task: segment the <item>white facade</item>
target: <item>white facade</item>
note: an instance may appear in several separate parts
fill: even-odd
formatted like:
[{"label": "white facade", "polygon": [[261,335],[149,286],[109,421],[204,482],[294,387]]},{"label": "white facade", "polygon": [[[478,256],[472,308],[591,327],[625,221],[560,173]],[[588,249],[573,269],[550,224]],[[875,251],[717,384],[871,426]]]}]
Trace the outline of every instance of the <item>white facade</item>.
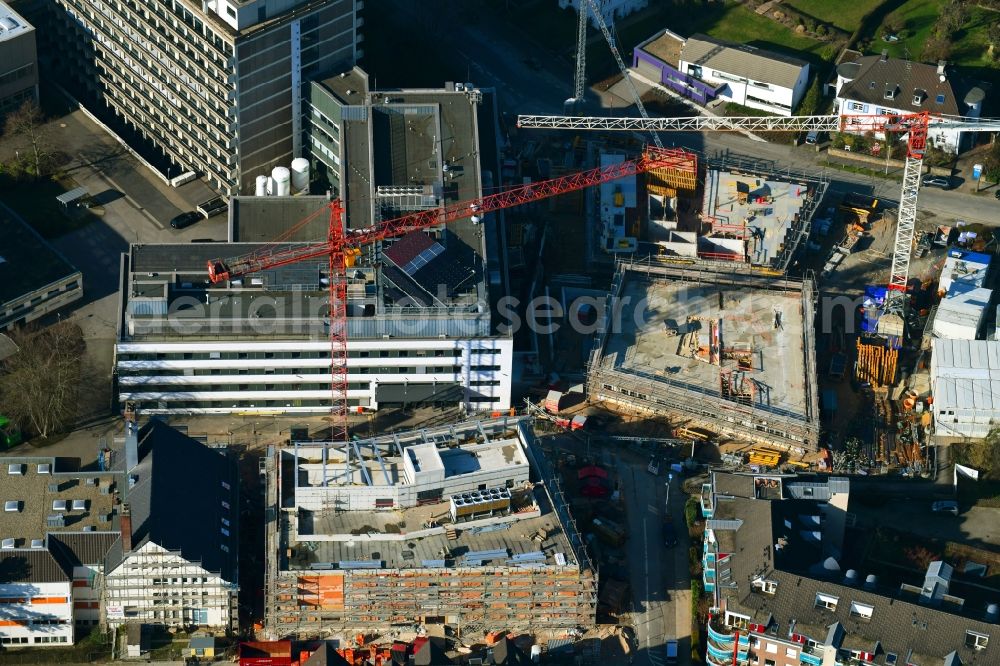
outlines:
[{"label": "white facade", "polygon": [[992,294],[992,290],[983,288],[964,289],[953,286],[944,299],[940,303],[936,312],[933,324],[933,332],[936,337],[949,339],[976,340],[978,332],[983,325]]},{"label": "white facade", "polygon": [[[444,449],[431,442],[406,446],[400,455],[385,454],[380,464],[363,462],[366,471],[362,472],[356,458],[349,463],[337,448],[297,447],[296,451],[299,475],[295,489],[296,506],[317,512],[334,505],[345,511],[399,510],[416,506],[422,499],[431,496],[446,498],[463,493],[488,488],[519,487],[529,480],[529,465],[519,440],[511,439]],[[359,443],[360,451],[367,454],[366,444]],[[328,462],[302,462],[321,460],[325,455]],[[345,473],[349,465],[352,471]]]},{"label": "white facade", "polygon": [[[69,580],[51,582],[39,582],[29,581],[0,584],[0,643],[5,647],[59,645],[72,645],[74,638],[74,627],[71,585]],[[5,551],[4,555],[13,555],[15,551]]]},{"label": "white facade", "polygon": [[[835,102],[834,113],[844,115],[899,115],[913,113],[909,110],[905,110],[881,104],[867,103],[841,97],[840,91],[846,79],[838,76],[837,89],[837,96]],[[959,153],[961,131],[952,129],[936,129],[930,128],[928,132],[927,145],[955,154]],[[885,134],[881,132],[874,132],[875,137],[880,140],[885,140]],[[859,131],[855,134],[865,134],[865,131]]]},{"label": "white facade", "polygon": [[[324,413],[330,406],[329,341],[244,341],[220,342],[121,342],[117,346],[120,399],[144,403],[143,411],[150,414],[175,413],[198,414],[225,413]],[[468,411],[510,409],[513,342],[510,338],[444,339],[411,339],[353,340],[348,341],[348,398],[350,406],[367,410],[379,409],[380,387],[394,386],[403,394],[437,384],[465,386],[464,406]]]},{"label": "white facade", "polygon": [[[647,7],[650,0],[594,0],[606,24],[610,27],[618,18],[622,18]],[[579,3],[587,0],[559,0],[559,7],[564,9],[570,7],[579,12]],[[591,9],[589,16],[590,24],[597,30],[600,26]]]},{"label": "white facade", "polygon": [[1000,423],[1000,342],[995,341],[934,339],[932,343],[931,370],[931,391],[934,398],[933,409],[936,435],[950,437],[984,438],[994,426]]},{"label": "white facade", "polygon": [[129,622],[140,622],[170,625],[193,625],[213,627],[229,627],[235,618],[236,587],[198,565],[152,542],[147,542],[126,557],[105,579],[107,622],[114,627]]},{"label": "white facade", "polygon": [[717,87],[717,98],[778,115],[790,116],[806,91],[809,79],[809,63],[746,45],[724,42],[702,35],[695,35],[685,41],[679,56],[678,69],[683,73]]}]

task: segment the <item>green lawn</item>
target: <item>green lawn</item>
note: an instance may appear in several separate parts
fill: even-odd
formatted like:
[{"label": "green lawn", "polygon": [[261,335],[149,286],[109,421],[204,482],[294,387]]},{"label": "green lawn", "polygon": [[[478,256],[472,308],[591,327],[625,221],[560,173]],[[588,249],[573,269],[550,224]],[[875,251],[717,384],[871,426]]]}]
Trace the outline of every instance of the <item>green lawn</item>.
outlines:
[{"label": "green lawn", "polygon": [[774,20],[757,14],[739,3],[730,0],[724,4],[715,2],[704,8],[675,15],[667,25],[670,29],[687,36],[696,32],[702,32],[717,38],[791,54],[816,64],[831,60],[835,55],[836,46],[796,33]]},{"label": "green lawn", "polygon": [[[940,14],[943,0],[907,0],[891,15],[900,17],[904,25],[904,38],[898,42],[888,43],[881,39],[881,29],[877,32],[871,43],[870,52],[878,53],[887,48],[891,56],[904,57],[908,54],[911,59],[920,61],[923,44],[929,39]],[[989,24],[1000,20],[1000,12],[993,11],[973,5],[970,10],[970,18],[959,32],[954,35],[952,53],[948,61],[957,66],[994,69],[998,66],[989,60],[986,55],[988,44],[986,33]]]},{"label": "green lawn", "polygon": [[787,0],[782,4],[786,4],[806,15],[833,26],[848,33],[853,33],[858,27],[863,16],[887,0],[851,0],[847,2],[832,0]]}]

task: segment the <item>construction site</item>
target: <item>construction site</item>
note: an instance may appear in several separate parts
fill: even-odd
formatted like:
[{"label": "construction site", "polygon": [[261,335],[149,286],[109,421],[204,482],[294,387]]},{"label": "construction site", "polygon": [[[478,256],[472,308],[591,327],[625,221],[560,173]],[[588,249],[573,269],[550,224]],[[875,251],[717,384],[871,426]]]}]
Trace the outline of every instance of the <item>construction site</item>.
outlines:
[{"label": "construction site", "polygon": [[458,637],[478,635],[491,628],[556,632],[594,624],[597,600],[597,576],[561,492],[541,455],[527,419],[512,418],[461,424],[344,443],[310,442],[270,451],[266,459],[266,512],[265,635],[268,639],[381,633],[394,626],[448,626]]},{"label": "construction site", "polygon": [[750,442],[762,442],[800,455],[818,446],[819,418],[814,336],[812,327],[815,289],[811,281],[748,275],[729,271],[724,264],[672,265],[657,262],[621,263],[615,275],[603,328],[596,336],[587,376],[587,396],[593,402],[609,403],[618,409],[643,414],[664,415],[682,426],[698,425],[727,436]]}]

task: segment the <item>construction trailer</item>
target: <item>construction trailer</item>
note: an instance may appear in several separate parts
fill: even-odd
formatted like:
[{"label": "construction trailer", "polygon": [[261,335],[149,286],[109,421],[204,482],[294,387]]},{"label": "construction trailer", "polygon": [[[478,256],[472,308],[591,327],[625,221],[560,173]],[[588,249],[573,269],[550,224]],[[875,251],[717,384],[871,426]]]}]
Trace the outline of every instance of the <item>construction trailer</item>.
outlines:
[{"label": "construction trailer", "polygon": [[479,634],[490,628],[540,631],[593,626],[596,617],[597,579],[555,475],[536,444],[528,419],[509,418],[452,425],[345,443],[300,443],[269,451],[266,461],[266,507],[265,637],[313,637],[389,631],[395,625],[447,625],[457,633]]},{"label": "construction trailer", "polygon": [[681,266],[652,259],[644,262],[619,262],[603,317],[588,365],[587,398],[623,412],[667,417],[678,422],[700,425],[720,435],[761,443],[799,454],[817,449],[820,426],[813,326],[815,287],[811,280],[772,277],[745,270],[735,272],[730,264],[703,261]]}]

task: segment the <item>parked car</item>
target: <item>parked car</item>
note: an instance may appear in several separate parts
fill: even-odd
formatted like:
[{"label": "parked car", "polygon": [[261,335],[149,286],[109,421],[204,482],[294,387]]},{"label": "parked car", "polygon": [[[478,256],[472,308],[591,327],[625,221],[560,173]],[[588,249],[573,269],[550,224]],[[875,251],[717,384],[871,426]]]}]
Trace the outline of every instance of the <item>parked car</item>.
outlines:
[{"label": "parked car", "polygon": [[936,513],[950,513],[953,515],[958,515],[958,505],[957,501],[947,500],[935,501],[932,505],[932,511]]},{"label": "parked car", "polygon": [[808,133],[805,139],[805,143],[809,145],[814,145],[818,143],[819,137],[819,133],[816,129]]},{"label": "parked car", "polygon": [[669,664],[676,664],[678,660],[678,642],[675,640],[670,640],[665,643],[666,663]]},{"label": "parked car", "polygon": [[940,176],[926,175],[922,179],[922,185],[925,187],[936,187],[944,189],[950,189],[952,184],[950,178]]},{"label": "parked car", "polygon": [[994,195],[997,200],[1000,200],[1000,190],[999,190],[995,192],[995,195]]},{"label": "parked car", "polygon": [[203,219],[203,215],[196,211],[189,211],[179,214],[170,220],[170,227],[174,229],[182,229],[190,226]]}]

